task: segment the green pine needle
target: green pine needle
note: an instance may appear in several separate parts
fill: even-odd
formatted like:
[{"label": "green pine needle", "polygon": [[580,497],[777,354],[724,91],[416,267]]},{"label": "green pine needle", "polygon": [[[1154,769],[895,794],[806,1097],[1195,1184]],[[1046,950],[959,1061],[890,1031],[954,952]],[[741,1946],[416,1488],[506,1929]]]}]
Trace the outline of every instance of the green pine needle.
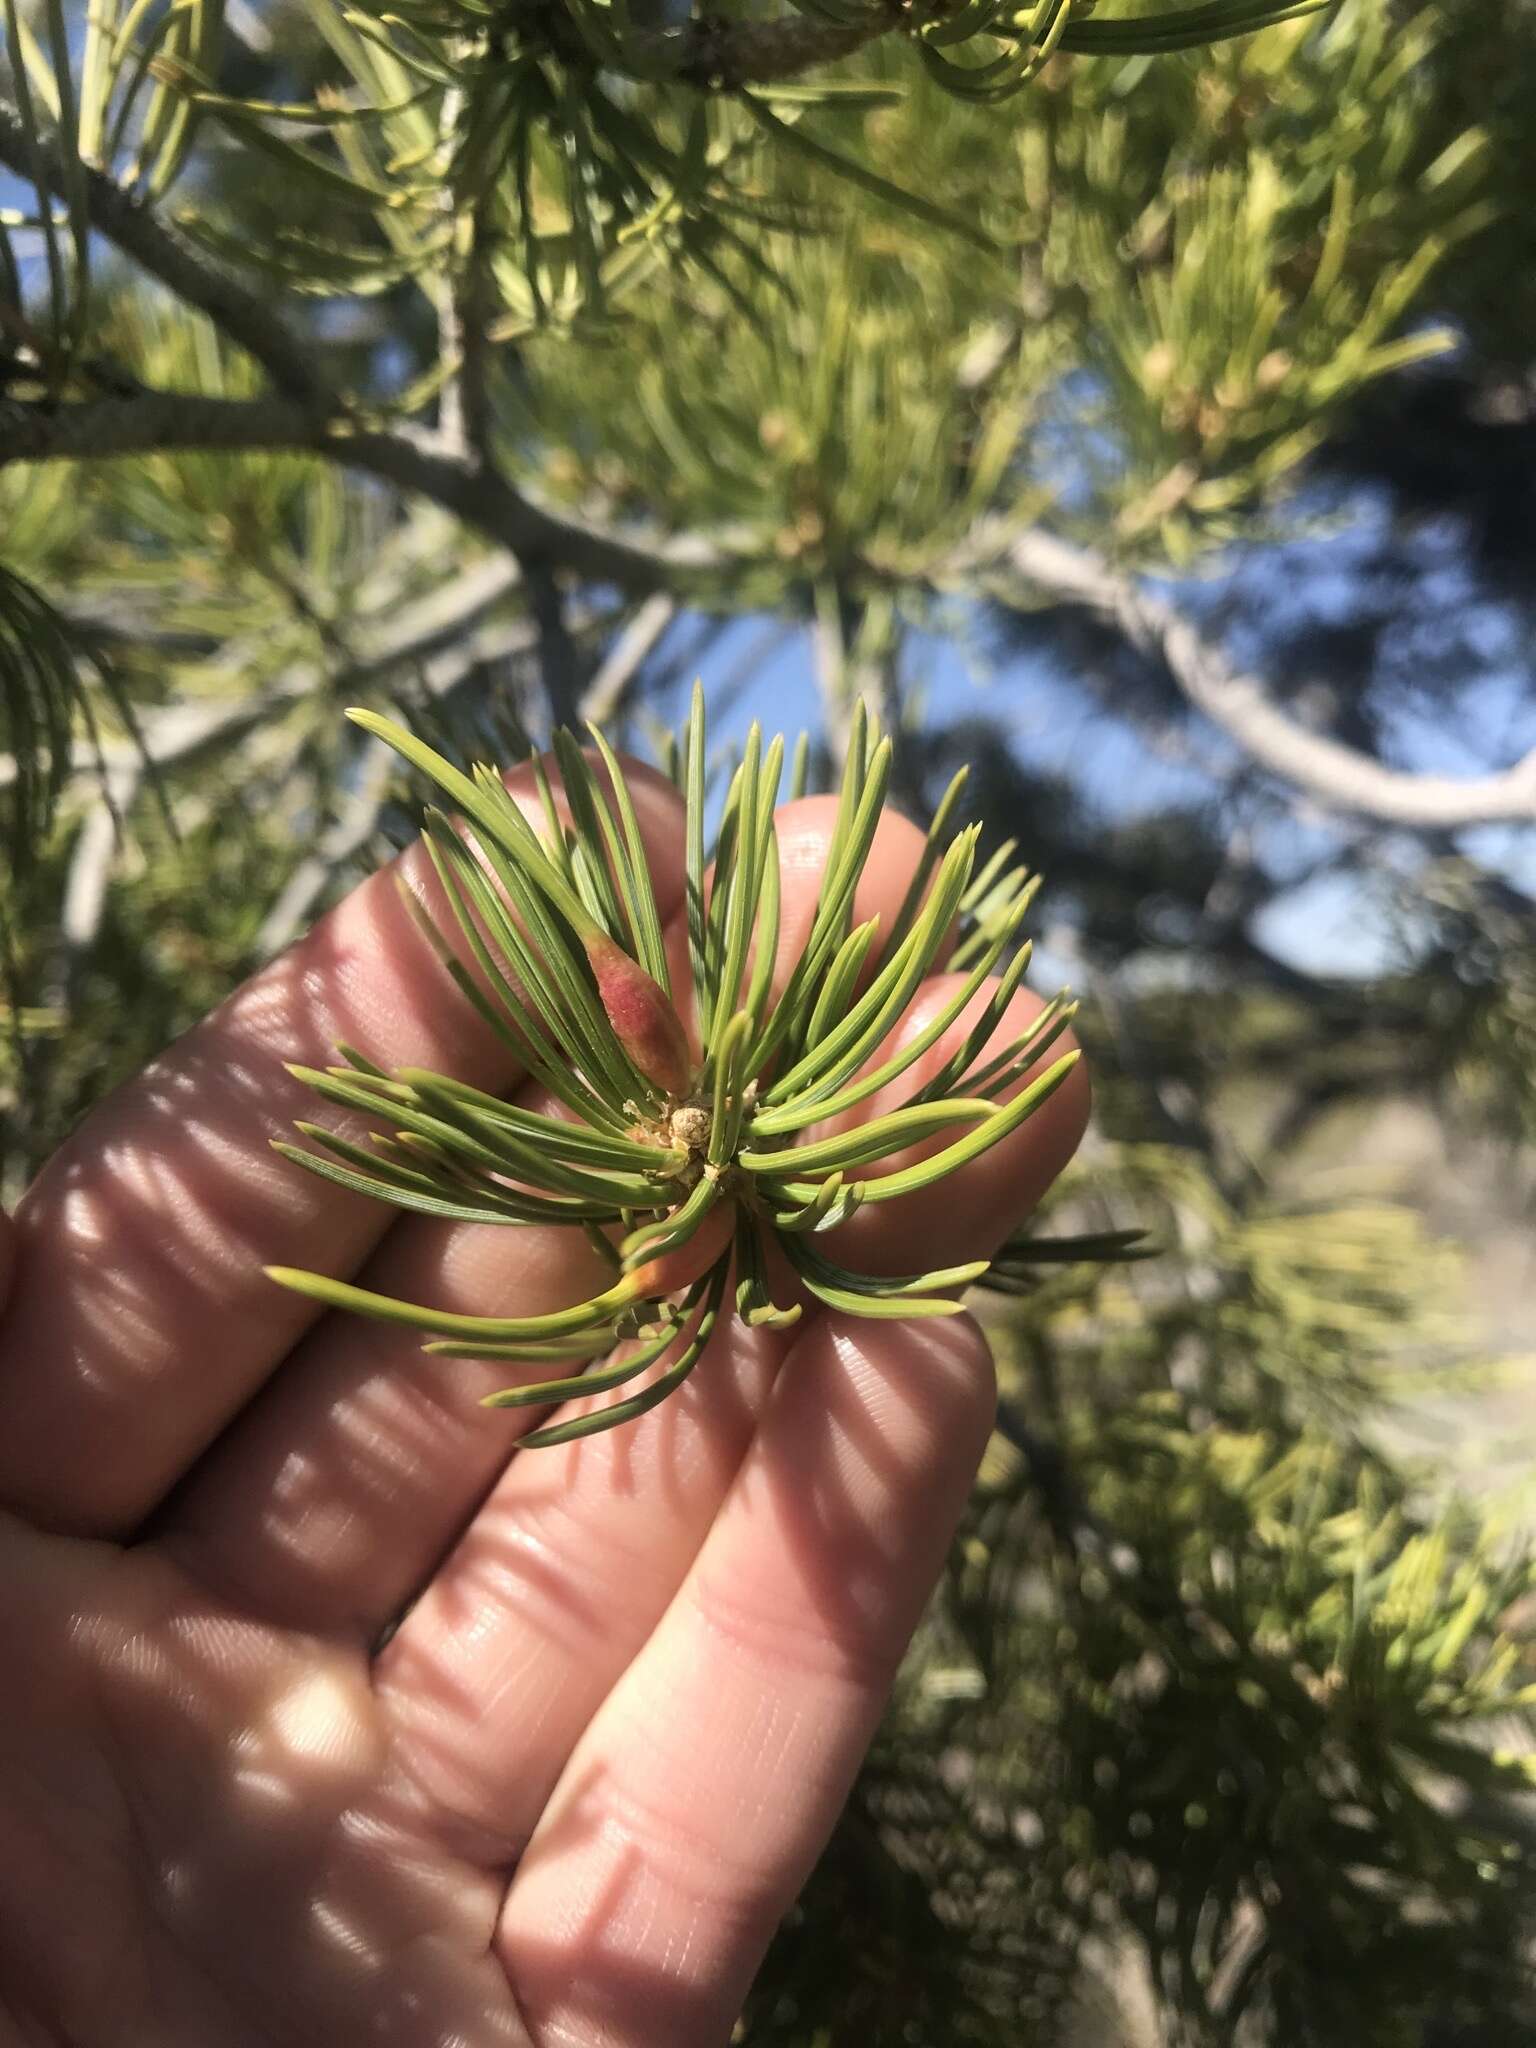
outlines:
[{"label": "green pine needle", "polygon": [[[488,1397],[491,1406],[545,1405],[618,1387],[663,1363],[644,1391],[536,1432],[524,1445],[555,1444],[611,1427],[651,1408],[692,1371],[723,1308],[753,1325],[789,1326],[803,1311],[793,1291],[860,1317],[920,1317],[956,1314],[961,1290],[988,1275],[985,1259],[894,1279],[846,1271],[814,1243],[860,1208],[931,1186],[1006,1139],[1063,1083],[1079,1056],[1069,1051],[1005,1101],[1067,1025],[1072,1009],[1058,998],[1029,1029],[995,1051],[989,1043],[1029,958],[1020,930],[1035,887],[1006,845],[978,868],[976,828],[953,826],[962,777],[941,802],[913,884],[889,933],[851,915],[886,793],[891,747],[861,714],[855,716],[817,908],[778,1000],[769,988],[778,935],[778,849],[774,821],[787,751],[753,727],[726,789],[713,853],[705,852],[706,728],[700,690],[675,765],[685,804],[687,958],[698,1049],[684,1034],[636,811],[620,760],[599,733],[594,757],[566,732],[554,744],[571,823],[562,824],[544,768],[534,763],[544,830],[536,831],[489,767],[464,774],[415,736],[370,711],[349,714],[439,785],[456,814],[427,810],[426,843],[454,925],[427,933],[455,982],[565,1113],[542,1115],[447,1077],[408,1067],[391,1075],[353,1051],[330,1070],[293,1069],[321,1098],[371,1119],[368,1145],[300,1124],[313,1149],[276,1148],[330,1181],[423,1214],[509,1226],[574,1223],[609,1249],[615,1275],[591,1300],[536,1317],[454,1315],[288,1268],[271,1277],[323,1304],[404,1324],[425,1333],[427,1352],[532,1365],[568,1361],[572,1376],[528,1381]],[[945,1067],[880,1116],[823,1137],[811,1130],[901,1078],[992,978],[992,997]],[[874,1061],[930,973],[962,961],[964,985],[899,1053]],[[1018,1285],[1032,1260],[1135,1256],[1132,1240],[1113,1232],[1080,1245],[1009,1246],[995,1276],[1005,1290]],[[892,1164],[908,1146],[940,1135],[946,1142],[915,1164]]]}]

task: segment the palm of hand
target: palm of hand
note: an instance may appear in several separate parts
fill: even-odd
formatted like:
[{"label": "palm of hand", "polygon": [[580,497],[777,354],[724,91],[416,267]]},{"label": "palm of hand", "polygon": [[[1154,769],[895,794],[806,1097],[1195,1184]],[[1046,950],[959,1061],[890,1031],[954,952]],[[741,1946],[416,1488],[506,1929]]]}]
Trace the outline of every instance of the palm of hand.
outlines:
[{"label": "palm of hand", "polygon": [[[412,1339],[277,1298],[258,1273],[263,1261],[316,1263],[447,1304],[523,1314],[588,1291],[590,1248],[565,1234],[404,1223],[275,1166],[263,1143],[308,1107],[281,1067],[345,1037],[389,1064],[432,1064],[490,1086],[514,1081],[422,957],[388,883],[378,878],[86,1124],[31,1192],[15,1226],[15,1285],[0,1333],[0,1608],[0,2042],[246,2044],[380,2041],[415,2048],[527,2042],[719,2047],[774,1926],[831,1826],[960,1509],[990,1418],[986,1349],[971,1324],[855,1324],[824,1315],[782,1334],[726,1328],[684,1392],[628,1430],[508,1463],[522,1420],[477,1409],[496,1368],[426,1366]],[[930,1201],[889,1204],[860,1253],[898,1270],[996,1242],[1033,1203],[1081,1133],[1083,1093],[1065,1088],[1038,1118]],[[813,799],[782,820],[787,942],[812,896],[828,819]],[[903,896],[918,837],[894,818],[883,827],[859,916]],[[663,784],[640,783],[659,896],[677,901],[678,816]]]},{"label": "palm of hand", "polygon": [[5,1976],[0,2011],[18,2041],[228,2043],[323,2039],[483,2043],[526,2040],[492,1941],[505,1882],[447,1847],[405,1785],[390,1780],[391,1710],[371,1690],[366,1659],[354,1648],[268,1625],[208,1597],[166,1560],[9,1528],[0,1542],[4,1661],[11,1678],[0,1716],[8,1789],[0,1798],[0,1831],[8,1847],[0,1881]]}]

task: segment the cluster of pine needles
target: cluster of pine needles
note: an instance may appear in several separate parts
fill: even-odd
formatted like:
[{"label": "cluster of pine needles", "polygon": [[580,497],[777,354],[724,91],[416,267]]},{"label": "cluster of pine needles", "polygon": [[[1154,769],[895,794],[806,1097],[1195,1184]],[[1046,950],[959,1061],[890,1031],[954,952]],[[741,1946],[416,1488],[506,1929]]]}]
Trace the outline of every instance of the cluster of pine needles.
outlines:
[{"label": "cluster of pine needles", "polygon": [[[930,1188],[1014,1133],[1067,1078],[1075,1050],[1041,1066],[1075,1011],[1063,993],[998,1046],[992,1043],[1030,960],[1022,929],[1037,887],[1007,844],[980,861],[978,825],[955,825],[964,770],[941,799],[906,896],[888,930],[852,914],[890,783],[891,743],[861,711],[854,718],[815,913],[797,959],[776,991],[781,882],[774,814],[786,781],[786,744],[752,729],[726,788],[713,846],[706,855],[707,759],[703,695],[696,691],[688,730],[666,764],[686,807],[687,998],[669,956],[637,813],[622,763],[596,729],[589,754],[565,731],[553,743],[568,815],[561,815],[543,762],[532,760],[543,829],[531,822],[489,765],[465,773],[409,732],[369,710],[349,714],[439,785],[454,811],[427,808],[424,841],[456,929],[444,932],[407,896],[446,973],[555,1107],[538,1112],[432,1071],[388,1071],[346,1046],[339,1067],[294,1070],[327,1101],[380,1125],[365,1144],[308,1122],[298,1128],[316,1149],[277,1148],[327,1180],[439,1219],[506,1226],[564,1224],[583,1230],[611,1270],[610,1283],[582,1303],[538,1316],[498,1317],[448,1313],[291,1268],[273,1269],[274,1279],[326,1304],[422,1330],[430,1354],[564,1369],[488,1396],[488,1406],[550,1406],[623,1387],[664,1365],[639,1391],[525,1435],[523,1447],[551,1445],[616,1426],[660,1403],[690,1375],[727,1306],[750,1325],[792,1325],[806,1297],[862,1317],[954,1315],[962,1290],[986,1276],[1017,1288],[1037,1261],[1133,1254],[1135,1233],[1011,1242],[998,1256],[892,1278],[847,1271],[817,1243],[860,1209]],[[951,1054],[896,1107],[851,1124],[845,1116],[908,1073],[974,1009]],[[957,978],[947,998],[885,1058],[879,1056],[927,978],[941,967]],[[804,793],[809,750],[803,737],[788,765],[788,796]],[[891,1156],[942,1134],[941,1148],[892,1169]]]}]

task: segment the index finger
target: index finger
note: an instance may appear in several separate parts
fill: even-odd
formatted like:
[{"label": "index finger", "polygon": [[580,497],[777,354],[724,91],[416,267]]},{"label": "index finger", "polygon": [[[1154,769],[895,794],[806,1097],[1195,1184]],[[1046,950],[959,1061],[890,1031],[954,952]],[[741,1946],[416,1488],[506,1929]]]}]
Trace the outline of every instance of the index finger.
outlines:
[{"label": "index finger", "polygon": [[[88,1118],[30,1187],[15,1216],[15,1288],[0,1333],[0,1502],[59,1527],[105,1534],[131,1528],[261,1383],[317,1311],[312,1303],[272,1287],[261,1268],[294,1263],[343,1276],[355,1269],[392,1220],[388,1207],[295,1171],[268,1146],[315,1106],[311,1091],[286,1071],[287,1063],[326,1066],[344,1041],[387,1067],[421,1065],[500,1091],[518,1077],[510,1052],[445,978],[401,899],[400,882],[437,914],[435,877],[419,845],[359,886],[328,916]],[[670,782],[638,763],[626,766],[663,916],[682,899],[682,806]],[[531,769],[508,775],[511,792],[538,811]]]}]

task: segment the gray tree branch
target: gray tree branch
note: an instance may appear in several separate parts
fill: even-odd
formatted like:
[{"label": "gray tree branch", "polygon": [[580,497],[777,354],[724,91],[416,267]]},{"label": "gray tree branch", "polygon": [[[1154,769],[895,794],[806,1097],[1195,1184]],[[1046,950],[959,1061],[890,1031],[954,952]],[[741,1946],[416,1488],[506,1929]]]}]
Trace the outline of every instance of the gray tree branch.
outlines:
[{"label": "gray tree branch", "polygon": [[1218,644],[1167,600],[1144,590],[1100,554],[1036,529],[1013,538],[1005,552],[1009,568],[1036,590],[1109,617],[1133,645],[1160,656],[1187,700],[1236,742],[1253,762],[1327,808],[1419,830],[1454,829],[1496,821],[1536,821],[1536,750],[1498,774],[1464,778],[1401,771],[1296,722],[1271,698],[1260,679],[1237,671]]},{"label": "gray tree branch", "polygon": [[845,57],[894,28],[902,17],[896,10],[876,7],[849,23],[789,18],[760,22],[734,21],[706,14],[672,28],[630,34],[624,41],[624,63],[634,76],[647,79],[671,78],[705,89],[733,89],[794,78],[815,67]]},{"label": "gray tree branch", "polygon": [[378,828],[396,759],[384,742],[371,738],[360,751],[355,784],[331,825],[321,836],[314,852],[300,861],[270,909],[258,934],[256,950],[264,958],[283,950],[302,931],[336,872],[361,852]]},{"label": "gray tree branch", "polygon": [[584,723],[605,724],[620,711],[634,677],[665,634],[679,610],[674,598],[657,591],[640,606],[603,658],[585,691],[579,712]]},{"label": "gray tree branch", "polygon": [[202,397],[192,394],[146,391],[61,404],[0,398],[0,468],[23,462],[94,459],[179,450],[268,450],[313,446],[324,436],[324,425],[308,406],[281,395],[245,401]]},{"label": "gray tree branch", "polygon": [[537,666],[552,727],[574,728],[578,724],[581,683],[581,661],[566,619],[564,599],[556,578],[544,563],[524,561],[524,569],[529,606],[538,635]]},{"label": "gray tree branch", "polygon": [[646,545],[592,525],[572,523],[535,506],[473,452],[404,422],[387,429],[354,427],[344,417],[283,396],[236,400],[148,390],[140,393],[54,405],[0,399],[0,468],[15,462],[91,459],[191,449],[232,451],[306,449],[432,500],[528,564],[554,564],[636,593],[707,575],[721,564],[714,548],[688,537]]},{"label": "gray tree branch", "polygon": [[873,0],[849,21],[811,20],[787,14],[772,20],[736,21],[707,11],[696,15],[665,0],[636,0],[621,33],[598,46],[573,18],[558,8],[528,7],[518,25],[527,31],[530,47],[546,46],[575,71],[609,71],[636,81],[674,81],[708,92],[724,92],[796,78],[812,68],[835,61],[902,26],[908,18],[896,0]]},{"label": "gray tree branch", "polygon": [[[315,360],[315,350],[293,335],[267,302],[220,269],[196,244],[161,219],[148,205],[104,171],[86,165],[81,172],[91,226],[167,287],[181,301],[200,310],[263,366],[276,388],[290,398],[329,403],[331,394]],[[0,100],[0,164],[31,183],[33,163],[24,125],[14,107]],[[68,199],[61,152],[51,137],[39,137],[39,156],[52,192],[38,197]]]}]

